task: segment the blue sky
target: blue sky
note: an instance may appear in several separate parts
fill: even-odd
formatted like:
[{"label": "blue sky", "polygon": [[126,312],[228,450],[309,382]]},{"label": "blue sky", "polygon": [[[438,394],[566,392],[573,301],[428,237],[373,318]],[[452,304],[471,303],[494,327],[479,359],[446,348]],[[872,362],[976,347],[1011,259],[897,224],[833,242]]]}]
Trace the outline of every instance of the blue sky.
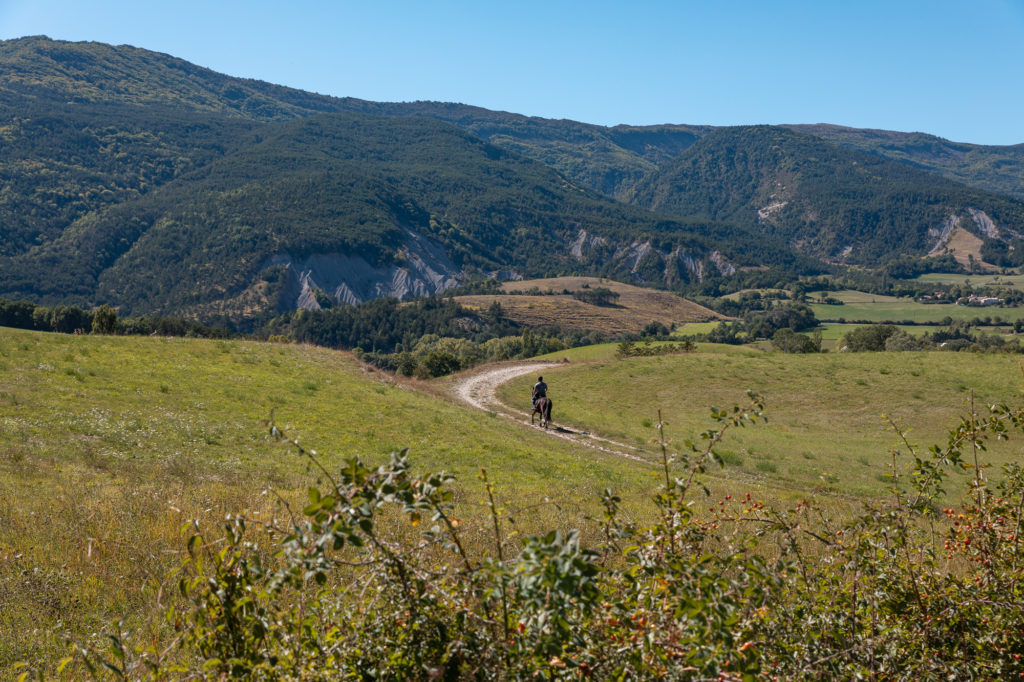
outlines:
[{"label": "blue sky", "polygon": [[57,39],[123,43],[171,54],[227,74],[253,78],[332,95],[387,101],[442,100],[553,118],[569,118],[603,125],[673,123],[722,125],[825,122],[860,127],[927,132],[958,141],[986,144],[1024,144],[1024,0],[931,0],[777,2],[680,1],[584,2],[363,1],[177,0],[173,3],[142,0],[0,0],[0,39],[43,33]]}]

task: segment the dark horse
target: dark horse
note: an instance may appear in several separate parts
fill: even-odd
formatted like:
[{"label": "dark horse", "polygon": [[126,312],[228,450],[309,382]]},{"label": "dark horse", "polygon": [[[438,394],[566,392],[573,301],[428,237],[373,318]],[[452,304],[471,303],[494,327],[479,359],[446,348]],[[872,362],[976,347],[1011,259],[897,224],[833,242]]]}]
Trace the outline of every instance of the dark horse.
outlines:
[{"label": "dark horse", "polygon": [[540,414],[540,425],[547,429],[551,419],[552,402],[550,398],[544,397],[540,397],[535,402],[531,416],[531,424],[534,424],[534,419],[535,415]]}]

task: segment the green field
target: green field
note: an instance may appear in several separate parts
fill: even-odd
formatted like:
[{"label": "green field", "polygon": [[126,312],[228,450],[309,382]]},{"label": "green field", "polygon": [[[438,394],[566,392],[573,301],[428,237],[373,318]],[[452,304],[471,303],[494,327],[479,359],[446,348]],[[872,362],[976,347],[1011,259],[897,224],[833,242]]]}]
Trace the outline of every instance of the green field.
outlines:
[{"label": "green field", "polygon": [[[864,325],[856,324],[845,324],[831,323],[818,326],[822,333],[822,339],[828,341],[833,341],[837,340],[846,334]],[[933,327],[922,325],[895,325],[896,328],[913,336],[920,336],[935,331]]]},{"label": "green field", "polygon": [[[563,350],[537,357],[530,360],[566,361],[573,363],[588,363],[615,359],[619,343],[606,343]],[[725,354],[761,354],[760,350],[751,345],[735,345],[704,343],[696,343],[696,352],[716,355]],[[653,345],[658,346],[669,344],[675,345],[680,342],[669,341],[671,342],[653,342]],[[642,345],[642,341],[637,345]]]},{"label": "green field", "polygon": [[966,283],[975,288],[982,287],[1003,287],[1024,290],[1024,274],[1006,275],[997,275],[989,274],[971,275],[940,273],[929,273],[917,277],[914,281],[946,285],[957,285]]},{"label": "green field", "polygon": [[893,321],[909,321],[920,324],[936,324],[946,316],[956,320],[969,320],[979,317],[998,317],[1011,322],[1024,318],[1024,307],[1013,308],[993,307],[972,307],[949,304],[925,304],[916,302],[908,298],[900,298],[855,291],[846,290],[837,292],[829,292],[829,296],[843,301],[845,305],[830,305],[813,303],[809,306],[820,321],[854,320],[874,322]]},{"label": "green field", "polygon": [[[191,518],[214,524],[227,513],[249,509],[262,516],[280,513],[266,487],[295,502],[318,476],[302,458],[268,439],[263,422],[271,413],[333,470],[354,453],[378,463],[393,449],[409,446],[417,470],[446,469],[458,475],[456,503],[472,542],[483,542],[480,467],[486,467],[503,503],[531,511],[517,516],[519,532],[587,526],[601,489],[619,491],[628,514],[642,521],[660,473],[654,467],[591,450],[455,402],[444,393],[452,378],[434,382],[403,382],[359,364],[348,354],[307,346],[160,338],[73,336],[0,329],[0,652],[0,677],[7,677],[14,660],[29,660],[51,667],[68,652],[69,640],[98,639],[104,627],[120,618],[144,640],[165,644],[171,635],[159,616],[173,598],[166,579],[183,554],[182,525]],[[707,481],[714,494],[751,492],[769,502],[825,494],[833,510],[852,510],[887,491],[885,468],[895,436],[885,430],[880,416],[886,413],[912,429],[909,438],[924,445],[940,441],[974,390],[978,403],[1018,398],[1023,380],[1015,356],[956,353],[907,353],[788,355],[748,347],[699,344],[696,353],[615,360],[616,343],[563,351],[548,357],[565,363],[545,372],[555,404],[555,421],[636,445],[656,459],[654,420],[662,408],[673,450],[711,426],[707,408],[741,402],[748,387],[766,396],[769,423],[729,433],[720,450],[727,464]],[[522,405],[534,378],[527,375],[500,389],[505,402]],[[991,451],[997,462],[1019,455],[995,443]]]},{"label": "green field", "polygon": [[789,298],[790,296],[789,292],[784,289],[767,288],[763,289],[743,289],[726,295],[721,298],[736,300],[740,299],[744,294],[755,293],[765,296],[772,296],[783,295],[783,298]]},{"label": "green field", "polygon": [[381,463],[392,450],[409,446],[416,470],[452,470],[459,478],[459,503],[467,517],[480,514],[480,467],[487,467],[501,498],[531,504],[549,497],[565,504],[541,506],[520,520],[523,530],[579,525],[580,509],[595,505],[601,489],[615,486],[629,500],[644,499],[657,483],[650,469],[568,443],[458,404],[425,384],[396,384],[389,376],[363,367],[348,354],[307,346],[160,338],[73,336],[0,329],[0,679],[13,679],[8,667],[18,659],[53,663],[69,652],[65,631],[82,638],[127,615],[126,627],[154,628],[156,641],[164,641],[154,597],[166,575],[177,565],[184,544],[179,530],[188,518],[214,522],[228,512],[251,508],[272,512],[271,496],[260,494],[269,485],[289,499],[300,499],[315,476],[304,460],[267,439],[263,422],[272,412],[278,424],[291,427],[304,445],[317,450],[329,469],[355,453]]},{"label": "green field", "polygon": [[[769,482],[806,495],[825,490],[860,496],[883,494],[889,482],[884,474],[896,437],[882,422],[886,415],[909,429],[911,440],[923,446],[944,442],[946,430],[955,424],[973,390],[978,404],[1016,399],[1024,382],[1016,356],[933,352],[794,355],[746,351],[724,354],[704,353],[621,360],[608,359],[587,365],[571,364],[545,372],[555,406],[553,419],[631,443],[644,444],[656,434],[651,426],[660,407],[667,423],[667,434],[678,444],[697,437],[706,427],[707,406],[725,407],[743,401],[746,388],[766,396],[769,424],[731,433],[722,448],[728,465],[720,474],[739,483]],[[501,395],[508,401],[529,393],[529,376],[507,384]],[[1018,455],[994,444],[991,452],[999,462]]]}]

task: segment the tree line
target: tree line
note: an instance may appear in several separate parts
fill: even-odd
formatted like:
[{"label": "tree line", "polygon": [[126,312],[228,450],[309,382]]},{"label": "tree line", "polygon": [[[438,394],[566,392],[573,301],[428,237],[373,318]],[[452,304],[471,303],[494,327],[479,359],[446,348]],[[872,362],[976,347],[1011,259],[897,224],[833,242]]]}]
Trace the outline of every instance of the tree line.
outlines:
[{"label": "tree line", "polygon": [[235,334],[226,327],[212,327],[180,318],[163,316],[119,318],[114,308],[106,304],[92,310],[65,305],[50,307],[40,305],[27,301],[13,301],[0,298],[0,327],[6,327],[67,334],[86,333],[116,335],[150,335],[210,338],[229,338]]}]

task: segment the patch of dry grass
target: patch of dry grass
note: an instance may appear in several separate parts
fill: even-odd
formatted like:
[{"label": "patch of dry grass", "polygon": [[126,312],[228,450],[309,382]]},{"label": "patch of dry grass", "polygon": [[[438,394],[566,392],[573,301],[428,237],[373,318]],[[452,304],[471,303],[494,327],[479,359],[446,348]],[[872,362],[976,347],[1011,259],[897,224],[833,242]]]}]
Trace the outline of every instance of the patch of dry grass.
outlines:
[{"label": "patch of dry grass", "polygon": [[[561,277],[504,283],[502,287],[507,295],[476,295],[456,297],[458,303],[470,308],[485,309],[495,302],[499,303],[507,316],[520,323],[532,326],[557,325],[565,329],[601,332],[610,335],[639,332],[651,322],[660,322],[666,326],[725,319],[722,315],[686,299],[667,292],[643,288],[604,279],[589,277]],[[599,306],[583,302],[564,292],[592,290],[605,287],[619,295],[612,306]],[[551,295],[532,296],[514,292],[527,292],[535,287],[542,292],[555,292]]]},{"label": "patch of dry grass", "polygon": [[999,267],[991,264],[984,263],[981,254],[982,239],[959,226],[951,235],[945,248],[952,252],[955,261],[968,268],[972,263],[987,271],[998,272]]}]

